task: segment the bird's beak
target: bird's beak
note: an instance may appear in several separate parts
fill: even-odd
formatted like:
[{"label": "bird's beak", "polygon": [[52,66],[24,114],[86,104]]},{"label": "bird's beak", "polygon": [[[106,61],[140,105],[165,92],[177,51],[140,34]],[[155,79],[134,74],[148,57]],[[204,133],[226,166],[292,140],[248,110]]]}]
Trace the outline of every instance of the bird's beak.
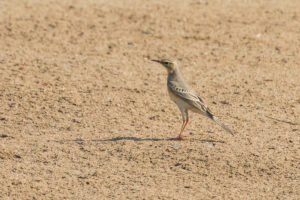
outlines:
[{"label": "bird's beak", "polygon": [[152,60],[150,61],[161,63],[159,60]]}]

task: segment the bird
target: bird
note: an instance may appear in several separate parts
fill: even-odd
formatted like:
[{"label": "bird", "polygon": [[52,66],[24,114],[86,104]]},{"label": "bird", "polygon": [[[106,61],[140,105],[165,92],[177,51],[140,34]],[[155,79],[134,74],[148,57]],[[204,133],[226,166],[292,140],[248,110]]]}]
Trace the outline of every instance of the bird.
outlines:
[{"label": "bird", "polygon": [[188,137],[183,135],[184,130],[189,121],[189,115],[188,111],[192,111],[198,113],[207,117],[215,122],[233,136],[235,134],[217,118],[205,104],[201,97],[196,94],[194,90],[190,87],[183,77],[176,60],[169,59],[163,58],[165,59],[150,59],[154,62],[159,63],[165,67],[168,73],[167,82],[167,86],[169,95],[171,100],[175,102],[181,112],[182,118],[183,123],[181,127],[180,133],[177,139],[182,140]]}]

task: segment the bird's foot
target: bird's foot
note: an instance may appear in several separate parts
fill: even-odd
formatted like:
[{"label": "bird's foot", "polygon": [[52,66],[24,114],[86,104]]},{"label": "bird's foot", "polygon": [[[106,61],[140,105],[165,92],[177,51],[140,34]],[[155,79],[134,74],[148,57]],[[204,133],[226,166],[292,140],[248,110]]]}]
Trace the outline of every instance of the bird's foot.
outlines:
[{"label": "bird's foot", "polygon": [[188,136],[180,135],[175,139],[180,140],[184,140],[188,138]]}]

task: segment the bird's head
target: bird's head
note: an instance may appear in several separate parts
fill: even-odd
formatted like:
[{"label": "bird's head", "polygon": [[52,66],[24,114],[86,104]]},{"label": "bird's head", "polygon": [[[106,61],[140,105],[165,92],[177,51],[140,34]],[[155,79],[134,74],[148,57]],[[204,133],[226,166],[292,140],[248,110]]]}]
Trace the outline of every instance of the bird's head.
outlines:
[{"label": "bird's head", "polygon": [[157,62],[163,65],[167,70],[169,74],[173,73],[176,70],[177,66],[177,62],[175,60],[167,59],[161,59],[159,60],[153,60],[151,61]]}]

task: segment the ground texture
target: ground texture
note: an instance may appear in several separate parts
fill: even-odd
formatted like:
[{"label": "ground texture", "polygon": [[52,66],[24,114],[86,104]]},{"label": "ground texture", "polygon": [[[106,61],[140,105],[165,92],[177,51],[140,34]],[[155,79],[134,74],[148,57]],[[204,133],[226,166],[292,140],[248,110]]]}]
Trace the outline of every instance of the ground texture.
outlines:
[{"label": "ground texture", "polygon": [[[300,0],[255,0],[186,0],[144,1],[132,0],[108,1],[13,0],[0,2],[0,199],[300,199],[300,48]],[[191,114],[191,122],[184,133],[190,138],[185,141],[171,140],[179,134],[181,123],[181,115],[175,104],[169,100],[166,87],[166,70],[148,58],[176,58],[186,78],[214,113],[237,134],[233,137],[210,120],[197,114]]]}]

